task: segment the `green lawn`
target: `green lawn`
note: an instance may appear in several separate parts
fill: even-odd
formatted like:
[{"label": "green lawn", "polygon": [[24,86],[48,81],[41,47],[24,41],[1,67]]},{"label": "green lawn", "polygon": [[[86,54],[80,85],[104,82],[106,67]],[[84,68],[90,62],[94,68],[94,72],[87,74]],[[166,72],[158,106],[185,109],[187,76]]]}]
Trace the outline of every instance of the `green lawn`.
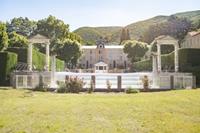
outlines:
[{"label": "green lawn", "polygon": [[200,133],[200,89],[194,90],[184,90],[163,92],[145,93],[132,94],[116,93],[75,94],[61,94],[51,93],[33,92],[25,90],[16,90],[13,89],[9,90],[0,90],[0,133],[75,133],[147,133],[151,132],[158,133]]}]

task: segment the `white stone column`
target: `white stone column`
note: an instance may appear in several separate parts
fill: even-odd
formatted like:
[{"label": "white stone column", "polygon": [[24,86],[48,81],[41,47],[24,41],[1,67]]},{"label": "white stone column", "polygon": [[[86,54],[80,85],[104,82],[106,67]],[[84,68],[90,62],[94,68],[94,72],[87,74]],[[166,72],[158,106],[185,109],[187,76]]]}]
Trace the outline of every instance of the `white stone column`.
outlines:
[{"label": "white stone column", "polygon": [[28,71],[32,71],[32,43],[29,43],[28,48],[27,62],[28,66]]},{"label": "white stone column", "polygon": [[173,45],[175,46],[175,52],[174,59],[175,63],[174,61],[175,65],[175,72],[178,72],[179,70],[179,62],[178,58],[179,60],[178,53],[179,48],[178,44]]},{"label": "white stone column", "polygon": [[158,69],[157,71],[157,62],[156,55],[153,55],[152,58],[153,63],[152,61],[152,67],[153,69],[152,68],[153,73],[157,73]]},{"label": "white stone column", "polygon": [[162,71],[161,60],[161,45],[159,44],[157,44],[157,58],[158,68],[158,72],[161,72]]},{"label": "white stone column", "polygon": [[46,46],[46,53],[45,66],[45,70],[48,71],[49,71],[49,45],[51,44],[47,43]]},{"label": "white stone column", "polygon": [[152,65],[153,69],[152,78],[153,83],[152,84],[152,88],[158,88],[158,75],[159,77],[158,73],[157,64],[158,66],[157,61],[156,55],[152,55],[152,59],[153,57],[152,62],[153,60]]},{"label": "white stone column", "polygon": [[52,88],[56,88],[57,87],[56,80],[56,74],[55,76],[56,68],[56,57],[54,54],[51,58],[51,82],[50,87]]}]

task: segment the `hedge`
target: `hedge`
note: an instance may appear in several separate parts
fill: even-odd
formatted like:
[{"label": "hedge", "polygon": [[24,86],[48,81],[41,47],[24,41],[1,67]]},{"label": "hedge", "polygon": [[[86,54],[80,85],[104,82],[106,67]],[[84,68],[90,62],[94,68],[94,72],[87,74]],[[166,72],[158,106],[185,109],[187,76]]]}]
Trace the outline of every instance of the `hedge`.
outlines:
[{"label": "hedge", "polygon": [[133,65],[133,69],[137,71],[152,71],[152,57],[151,59],[139,61],[140,62],[135,62]]},{"label": "hedge", "polygon": [[[152,71],[152,58],[150,59],[144,60],[137,62],[134,63],[133,67],[135,71]],[[161,63],[162,61],[161,65],[162,63],[162,68],[167,69],[171,69],[171,71],[174,67],[174,53],[172,53],[170,54],[162,55],[161,58]]]},{"label": "hedge", "polygon": [[9,85],[9,75],[10,73],[17,63],[17,54],[10,52],[0,52],[0,85],[3,86]]},{"label": "hedge", "polygon": [[[179,49],[179,71],[182,72],[190,72],[194,74],[196,76],[197,80],[197,84],[200,85],[200,60],[199,62],[200,56],[200,49],[184,48],[183,49]],[[161,56],[162,68],[163,69],[170,70],[174,70],[174,52],[172,52],[172,53],[164,55]],[[152,71],[152,59],[147,59],[149,60],[138,61],[140,62],[135,62],[133,65],[135,71]]]},{"label": "hedge", "polygon": [[[45,61],[45,54],[42,53],[34,49],[33,50],[33,64],[36,68],[38,70],[42,70],[44,69]],[[7,51],[13,52],[17,54],[18,56],[18,62],[22,62],[27,63],[27,48],[19,48],[15,47],[17,48],[8,48]],[[56,66],[57,70],[64,70],[64,61],[60,60],[61,59],[56,59]],[[51,66],[51,63],[50,64]]]},{"label": "hedge", "polygon": [[61,71],[64,70],[64,65],[65,67],[64,63],[65,65],[64,61],[60,60],[61,59],[56,59],[56,67],[57,71]]},{"label": "hedge", "polygon": [[179,52],[180,50],[179,55],[179,61],[181,68],[184,72],[185,69],[185,66],[189,67],[193,67],[200,66],[200,59],[199,61],[200,57],[200,49],[195,49],[189,48],[191,49],[180,49]]},{"label": "hedge", "polygon": [[200,86],[200,49],[182,49],[179,55],[179,59],[180,69],[181,72],[189,72],[194,73],[192,74],[196,76],[197,85]]}]

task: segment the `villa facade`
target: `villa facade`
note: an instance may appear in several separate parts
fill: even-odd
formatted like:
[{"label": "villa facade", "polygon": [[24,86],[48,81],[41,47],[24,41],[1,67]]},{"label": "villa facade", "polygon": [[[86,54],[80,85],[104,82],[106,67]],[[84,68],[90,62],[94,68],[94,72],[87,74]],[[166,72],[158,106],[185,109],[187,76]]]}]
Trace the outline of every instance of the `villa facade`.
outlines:
[{"label": "villa facade", "polygon": [[121,45],[106,45],[106,42],[101,40],[100,40],[96,42],[96,46],[82,46],[81,48],[83,52],[83,54],[80,60],[79,61],[79,66],[84,69],[93,69],[96,63],[101,62],[103,62],[107,64],[108,65],[108,69],[112,69],[116,68],[125,69],[130,65],[130,63],[127,57],[127,53],[126,55],[123,51],[123,46]]},{"label": "villa facade", "polygon": [[189,32],[186,36],[183,43],[181,44],[181,48],[200,48],[200,31],[191,31],[193,32]]}]

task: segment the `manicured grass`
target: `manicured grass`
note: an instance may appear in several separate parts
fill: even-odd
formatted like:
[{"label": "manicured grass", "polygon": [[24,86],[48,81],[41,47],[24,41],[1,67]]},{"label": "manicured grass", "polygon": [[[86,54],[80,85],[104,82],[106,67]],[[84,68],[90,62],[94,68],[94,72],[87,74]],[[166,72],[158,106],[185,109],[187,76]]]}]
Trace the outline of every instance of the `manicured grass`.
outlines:
[{"label": "manicured grass", "polygon": [[75,133],[147,133],[151,132],[158,133],[200,133],[200,89],[194,90],[183,90],[163,92],[130,94],[118,93],[75,94],[62,94],[50,93],[34,92],[26,90],[14,90],[0,90],[0,133]]}]

